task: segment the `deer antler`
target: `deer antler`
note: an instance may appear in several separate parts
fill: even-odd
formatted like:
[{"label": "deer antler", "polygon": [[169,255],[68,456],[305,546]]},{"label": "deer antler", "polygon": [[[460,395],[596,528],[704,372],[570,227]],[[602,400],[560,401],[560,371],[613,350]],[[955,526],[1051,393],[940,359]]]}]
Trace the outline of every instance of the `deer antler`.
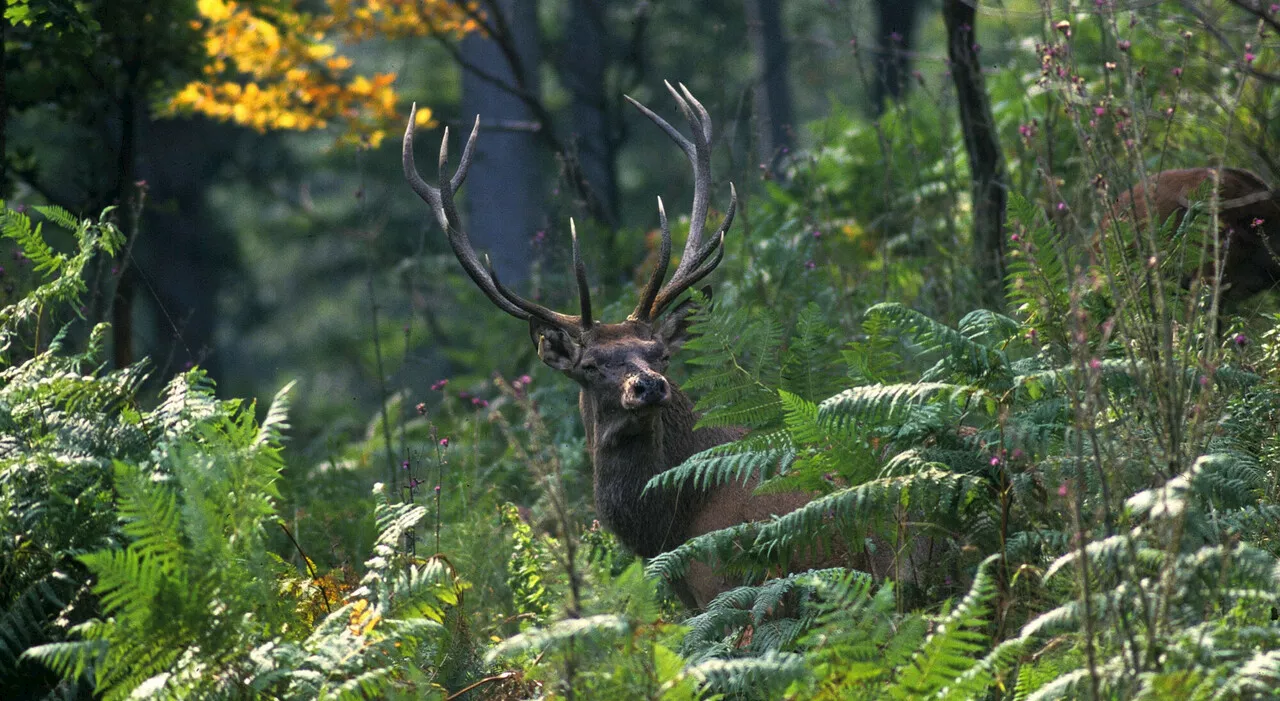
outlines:
[{"label": "deer antler", "polygon": [[581,316],[573,316],[560,313],[521,297],[501,284],[490,264],[482,266],[463,227],[453,198],[454,194],[463,184],[472,161],[480,124],[478,116],[464,148],[460,162],[452,178],[447,177],[449,131],[446,127],[441,145],[438,166],[438,185],[433,187],[425,182],[416,169],[413,148],[416,113],[416,102],[412,107],[404,138],[402,156],[404,174],[412,188],[432,209],[462,267],[481,290],[496,306],[511,315],[526,321],[537,320],[578,337],[593,324],[585,267],[581,260],[575,227],[570,220],[573,243],[573,263],[579,292]]},{"label": "deer antler", "polygon": [[731,225],[737,206],[736,190],[731,183],[731,199],[724,218],[715,234],[705,246],[702,241],[706,223],[711,185],[711,120],[705,108],[682,83],[677,91],[669,82],[664,83],[692,128],[693,140],[687,138],[665,120],[631,97],[625,96],[627,100],[665,132],[685,153],[694,169],[694,190],[689,233],[681,259],[670,281],[662,285],[670,260],[671,237],[669,225],[661,199],[658,203],[662,239],[658,263],[643,291],[637,306],[629,318],[633,320],[648,321],[658,317],[671,302],[715,269],[723,257],[724,236]]}]

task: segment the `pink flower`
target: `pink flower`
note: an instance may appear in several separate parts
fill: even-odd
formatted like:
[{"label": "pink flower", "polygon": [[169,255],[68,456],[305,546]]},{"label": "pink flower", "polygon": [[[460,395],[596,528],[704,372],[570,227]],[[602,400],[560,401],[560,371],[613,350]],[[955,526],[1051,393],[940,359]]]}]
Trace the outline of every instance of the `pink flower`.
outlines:
[{"label": "pink flower", "polygon": [[1251,223],[1251,227],[1256,229],[1263,225],[1265,220],[1261,218],[1254,218]]},{"label": "pink flower", "polygon": [[1000,458],[997,456],[993,456],[990,460],[990,465],[993,466],[998,466],[1000,463]]},{"label": "pink flower", "polygon": [[813,270],[817,267],[815,262],[811,260],[807,260],[804,267],[808,270]]},{"label": "pink flower", "polygon": [[1089,366],[1092,370],[1097,370],[1101,367],[1101,363],[1099,359],[1094,358],[1090,360]]},{"label": "pink flower", "polygon": [[1057,210],[1061,212],[1062,211],[1066,211],[1067,207],[1066,203],[1061,201],[1057,203]]},{"label": "pink flower", "polygon": [[524,385],[530,384],[532,380],[529,375],[525,374],[520,377],[517,381]]},{"label": "pink flower", "polygon": [[1117,46],[1121,51],[1126,52],[1131,48],[1131,42],[1126,39],[1118,42]]},{"label": "pink flower", "polygon": [[1181,77],[1183,73],[1183,69],[1180,67],[1176,67],[1171,70],[1174,77]]},{"label": "pink flower", "polygon": [[1249,343],[1249,339],[1246,335],[1242,333],[1237,333],[1233,338],[1233,342],[1239,347],[1243,347]]},{"label": "pink flower", "polygon": [[1094,110],[1096,116],[1103,116],[1106,112],[1106,108],[1102,106],[1097,106]]},{"label": "pink flower", "polygon": [[1016,243],[1020,241],[1020,235],[1015,233],[1010,236],[1011,241]]},{"label": "pink flower", "polygon": [[437,484],[434,488],[434,492],[438,495],[439,494],[441,490],[441,486]]},{"label": "pink flower", "polygon": [[1063,497],[1067,496],[1068,492],[1068,488],[1065,482],[1059,485],[1059,487],[1057,491],[1059,496]]},{"label": "pink flower", "polygon": [[406,460],[402,461],[402,469],[408,470],[410,466],[410,461],[406,459]]},{"label": "pink flower", "polygon": [[449,381],[448,379],[441,379],[431,385],[431,391],[441,391],[448,385]]},{"label": "pink flower", "polygon": [[1256,56],[1251,52],[1246,52],[1244,55],[1244,59],[1247,64],[1251,64],[1255,60]]},{"label": "pink flower", "polygon": [[447,448],[449,445],[449,440],[446,436],[445,438],[440,439],[439,443],[440,447]]},{"label": "pink flower", "polygon": [[416,404],[415,408],[416,412],[420,415],[425,415],[427,410],[426,404],[421,402]]}]

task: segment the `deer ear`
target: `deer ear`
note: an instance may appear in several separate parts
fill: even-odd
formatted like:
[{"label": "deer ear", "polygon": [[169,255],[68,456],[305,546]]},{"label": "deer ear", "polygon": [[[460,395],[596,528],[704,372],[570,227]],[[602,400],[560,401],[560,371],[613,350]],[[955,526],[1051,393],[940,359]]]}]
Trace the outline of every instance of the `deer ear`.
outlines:
[{"label": "deer ear", "polygon": [[701,297],[690,296],[684,300],[664,316],[658,328],[658,334],[669,350],[674,351],[681,347],[688,337],[689,318],[701,308],[703,302],[709,302],[712,294],[711,286],[706,286],[699,290]]},{"label": "deer ear", "polygon": [[530,319],[530,335],[535,344],[540,359],[547,365],[556,370],[563,371],[573,368],[577,363],[581,355],[581,347],[565,330],[544,324],[535,319]]}]

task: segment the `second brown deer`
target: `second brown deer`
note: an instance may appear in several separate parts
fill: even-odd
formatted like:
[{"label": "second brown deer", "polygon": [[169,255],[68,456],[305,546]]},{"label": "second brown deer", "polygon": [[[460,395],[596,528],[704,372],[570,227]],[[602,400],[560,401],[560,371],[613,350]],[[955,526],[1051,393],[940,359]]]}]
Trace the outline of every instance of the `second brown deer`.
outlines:
[{"label": "second brown deer", "polygon": [[[517,295],[500,282],[491,267],[483,266],[471,245],[455,206],[454,195],[466,177],[480,125],[477,119],[454,175],[446,175],[448,131],[441,147],[439,181],[432,187],[417,172],[413,152],[414,118],[411,114],[403,143],[403,172],[415,192],[429,204],[464,270],[497,308],[526,322],[539,358],[580,385],[579,406],[593,469],[594,497],[598,518],[626,547],[647,558],[675,548],[690,538],[719,529],[794,511],[813,497],[802,492],[756,495],[753,483],[729,482],[703,491],[690,481],[673,489],[645,489],[651,479],[701,451],[741,438],[746,430],[730,428],[695,428],[699,418],[689,398],[665,376],[671,357],[683,344],[695,301],[679,297],[714,270],[724,254],[724,238],[733,221],[738,199],[733,188],[724,219],[710,236],[705,235],[711,192],[711,121],[706,110],[682,84],[679,89],[666,85],[693,130],[691,139],[637,101],[626,98],[679,146],[692,164],[694,183],[690,228],[684,251],[670,280],[664,281],[671,257],[671,231],[661,199],[658,204],[661,239],[658,262],[639,294],[638,304],[622,323],[604,323],[593,316],[587,279],[575,231],[572,235],[572,255],[580,307],[578,315],[562,314]],[[676,585],[686,603],[702,606],[734,583],[696,562],[685,581]],[[895,556],[884,547],[875,555],[844,562],[886,576]],[[820,564],[797,557],[792,568],[797,571]]]},{"label": "second brown deer", "polygon": [[[1280,286],[1280,190],[1273,190],[1258,176],[1246,170],[1222,167],[1218,182],[1217,207],[1222,246],[1225,251],[1221,272],[1222,286],[1221,301],[1229,308],[1263,291]],[[1212,181],[1214,168],[1192,168],[1158,172],[1121,194],[1115,204],[1115,208],[1104,224],[1104,230],[1110,229],[1112,219],[1129,219],[1138,228],[1151,225],[1160,226],[1173,216],[1174,231],[1180,227],[1191,206],[1190,200],[1207,180]],[[1213,264],[1208,264],[1196,274],[1213,274]],[[1182,283],[1189,284],[1193,276],[1187,276]]]}]

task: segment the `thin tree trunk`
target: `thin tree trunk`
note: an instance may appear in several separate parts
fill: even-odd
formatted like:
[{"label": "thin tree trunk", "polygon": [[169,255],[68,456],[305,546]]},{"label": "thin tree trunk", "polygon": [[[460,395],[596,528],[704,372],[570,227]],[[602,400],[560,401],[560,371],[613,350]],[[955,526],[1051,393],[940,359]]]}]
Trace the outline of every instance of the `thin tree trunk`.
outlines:
[{"label": "thin tree trunk", "polygon": [[618,222],[618,194],[615,174],[616,162],[614,126],[610,121],[605,75],[609,60],[608,47],[611,43],[605,21],[607,7],[610,0],[570,0],[562,62],[561,76],[573,97],[570,109],[574,133],[568,141],[569,151],[564,157],[577,160],[587,187],[601,206],[604,223],[615,229]]},{"label": "thin tree trunk", "polygon": [[971,169],[974,225],[973,232],[974,260],[984,304],[996,309],[1003,307],[1004,251],[1004,226],[1007,196],[1007,178],[1003,155],[999,147],[996,128],[979,61],[976,40],[974,6],[964,0],[944,0],[943,11],[948,37],[948,52],[951,73],[956,89],[963,135]]},{"label": "thin tree trunk", "polygon": [[785,151],[793,145],[794,116],[789,81],[789,61],[787,44],[783,35],[781,13],[781,0],[748,0],[746,6],[748,33],[756,59],[758,84],[755,93],[759,161],[772,171]]},{"label": "thin tree trunk", "polygon": [[[537,116],[516,93],[477,76],[474,71],[462,71],[462,116],[466,123],[479,114],[483,121],[471,172],[464,191],[470,236],[477,249],[489,253],[498,276],[509,283],[519,283],[530,277],[530,242],[542,224],[543,206],[541,154],[534,128],[550,129],[552,124],[537,125]],[[461,52],[467,63],[511,87],[537,93],[539,62],[537,7],[536,0],[495,0],[486,4],[486,11],[500,10],[502,17],[489,20],[506,28],[509,43],[506,54],[498,42],[476,32],[462,41]],[[514,63],[523,75],[516,76]]]},{"label": "thin tree trunk", "polygon": [[7,144],[7,123],[8,109],[6,76],[6,59],[5,44],[7,32],[7,20],[0,16],[0,197],[8,197]]},{"label": "thin tree trunk", "polygon": [[876,35],[877,54],[875,82],[873,86],[873,103],[877,112],[883,111],[887,100],[901,98],[907,85],[907,75],[910,67],[909,54],[913,43],[915,28],[917,24],[919,0],[879,0],[874,3],[877,18]]},{"label": "thin tree trunk", "polygon": [[135,242],[138,231],[137,209],[133,203],[136,160],[136,145],[138,109],[132,80],[130,80],[121,101],[121,137],[117,168],[116,201],[124,218],[123,227],[126,240],[123,248],[124,253],[119,263],[120,271],[111,308],[113,339],[113,359],[116,368],[125,368],[134,362],[132,314],[136,288],[135,283],[136,272],[130,264],[129,254]]}]

